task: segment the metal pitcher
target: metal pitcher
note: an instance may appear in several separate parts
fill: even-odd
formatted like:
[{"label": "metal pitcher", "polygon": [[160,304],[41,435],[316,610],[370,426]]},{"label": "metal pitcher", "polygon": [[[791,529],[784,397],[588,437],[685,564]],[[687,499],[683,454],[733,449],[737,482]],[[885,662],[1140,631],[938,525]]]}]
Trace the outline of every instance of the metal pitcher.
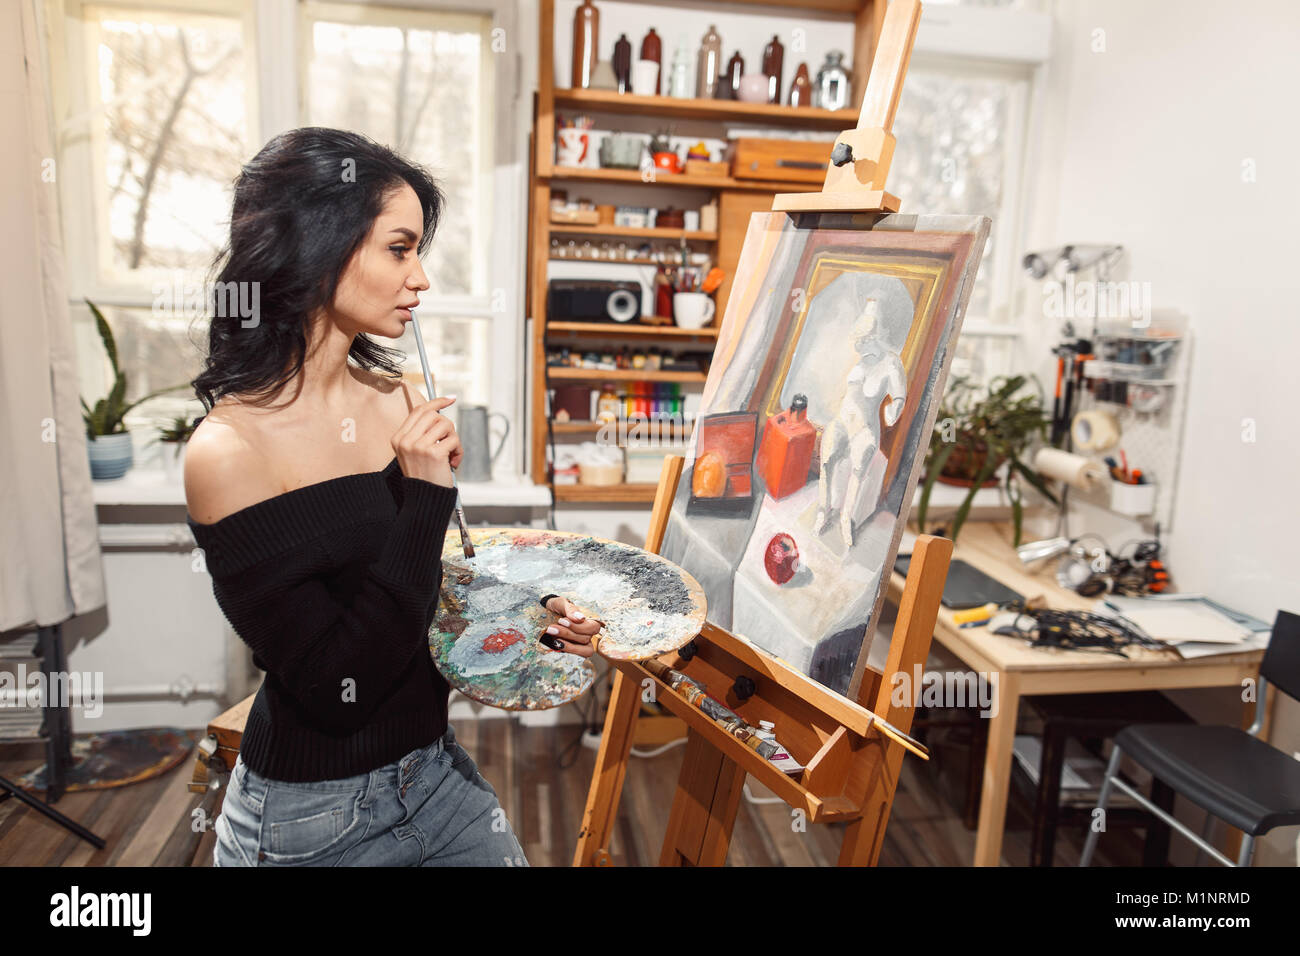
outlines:
[{"label": "metal pitcher", "polygon": [[[492,476],[492,466],[504,447],[510,426],[508,417],[501,412],[492,412],[484,405],[466,405],[458,410],[458,431],[463,450],[463,458],[456,472],[457,482],[491,481]],[[501,418],[504,428],[495,449],[489,452],[491,438],[490,424],[491,418]]]}]

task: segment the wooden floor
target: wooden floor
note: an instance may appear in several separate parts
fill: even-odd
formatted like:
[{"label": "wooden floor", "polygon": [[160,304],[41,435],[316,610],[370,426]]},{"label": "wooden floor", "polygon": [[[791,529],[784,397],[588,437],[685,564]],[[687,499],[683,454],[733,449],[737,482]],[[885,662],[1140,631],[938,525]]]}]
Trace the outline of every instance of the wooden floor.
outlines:
[{"label": "wooden floor", "polygon": [[[193,761],[187,760],[164,776],[126,787],[66,795],[55,807],[108,841],[100,852],[15,798],[0,802],[0,866],[211,865],[213,833],[195,834],[191,814],[202,798],[187,791]],[[577,726],[526,728],[511,718],[457,723],[457,737],[498,793],[532,866],[569,866],[596,753],[576,745]],[[973,857],[975,834],[962,826],[960,801],[966,754],[960,740],[944,742],[939,731],[931,742],[936,758],[928,763],[907,756],[880,863],[886,866],[966,866]],[[727,866],[833,866],[838,854],[842,825],[814,825],[799,833],[792,828],[790,808],[782,802],[763,805],[741,803]],[[611,850],[616,865],[635,866],[656,864],[683,752],[680,746],[652,758],[631,760]],[[1023,867],[1028,861],[1030,808],[1013,786],[1004,845],[1004,863]],[[1117,831],[1100,840],[1096,865],[1139,865],[1141,831]],[[43,763],[40,746],[28,744],[0,744],[0,774],[10,779]],[[1078,860],[1083,834],[1062,831],[1056,842],[1056,866],[1070,866]],[[750,781],[755,796],[767,795]]]}]

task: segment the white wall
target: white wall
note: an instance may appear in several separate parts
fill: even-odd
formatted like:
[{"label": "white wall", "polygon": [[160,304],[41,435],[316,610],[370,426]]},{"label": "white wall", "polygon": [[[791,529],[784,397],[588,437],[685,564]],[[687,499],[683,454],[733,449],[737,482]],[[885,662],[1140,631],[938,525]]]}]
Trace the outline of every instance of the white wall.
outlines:
[{"label": "white wall", "polygon": [[[1125,279],[1150,282],[1154,307],[1186,313],[1195,336],[1187,419],[1167,558],[1179,591],[1202,591],[1271,622],[1279,607],[1300,611],[1300,511],[1294,499],[1300,452],[1295,426],[1300,328],[1297,322],[1300,192],[1296,171],[1300,141],[1291,101],[1300,79],[1294,39],[1300,34],[1300,7],[1285,0],[1253,0],[1228,6],[1203,0],[1169,3],[1091,0],[1059,4],[1045,108],[1041,160],[1033,175],[1028,249],[1089,240],[1122,242],[1129,254]],[[1239,721],[1241,708],[1232,689],[1183,693],[1174,698],[1201,720]],[[1285,751],[1300,751],[1300,706],[1280,700],[1272,740]],[[1260,850],[1259,863],[1295,864],[1294,830],[1277,832]],[[1053,323],[1041,323],[1046,337],[1026,351],[1045,382],[1055,374],[1047,353]],[[1024,283],[1024,309],[1039,308],[1037,283]],[[1246,419],[1254,422],[1256,441],[1242,441]],[[1079,532],[1088,516],[1081,511],[1070,529]]]}]

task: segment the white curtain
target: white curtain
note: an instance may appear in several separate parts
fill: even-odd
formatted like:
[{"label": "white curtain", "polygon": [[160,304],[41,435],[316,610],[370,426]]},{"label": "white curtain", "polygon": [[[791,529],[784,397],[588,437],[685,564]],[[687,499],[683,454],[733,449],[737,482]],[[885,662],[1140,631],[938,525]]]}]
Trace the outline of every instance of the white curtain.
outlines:
[{"label": "white curtain", "polygon": [[33,0],[10,0],[0,4],[0,149],[0,305],[0,631],[50,626],[105,605],[105,586],[80,400],[57,203],[58,189],[46,64]]}]

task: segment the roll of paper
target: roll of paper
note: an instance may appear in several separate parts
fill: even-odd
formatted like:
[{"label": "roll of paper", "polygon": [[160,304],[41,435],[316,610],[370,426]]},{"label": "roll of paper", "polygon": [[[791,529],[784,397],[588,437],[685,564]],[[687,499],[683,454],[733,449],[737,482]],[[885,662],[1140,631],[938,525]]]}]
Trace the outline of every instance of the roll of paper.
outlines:
[{"label": "roll of paper", "polygon": [[1105,481],[1108,472],[1104,464],[1084,457],[1053,448],[1043,448],[1035,455],[1034,468],[1046,478],[1062,481],[1074,487],[1082,489],[1093,487]]},{"label": "roll of paper", "polygon": [[1079,451],[1086,453],[1100,452],[1110,448],[1118,442],[1120,431],[1118,421],[1112,413],[1105,410],[1095,409],[1078,413],[1073,420],[1071,433],[1074,445]]}]

